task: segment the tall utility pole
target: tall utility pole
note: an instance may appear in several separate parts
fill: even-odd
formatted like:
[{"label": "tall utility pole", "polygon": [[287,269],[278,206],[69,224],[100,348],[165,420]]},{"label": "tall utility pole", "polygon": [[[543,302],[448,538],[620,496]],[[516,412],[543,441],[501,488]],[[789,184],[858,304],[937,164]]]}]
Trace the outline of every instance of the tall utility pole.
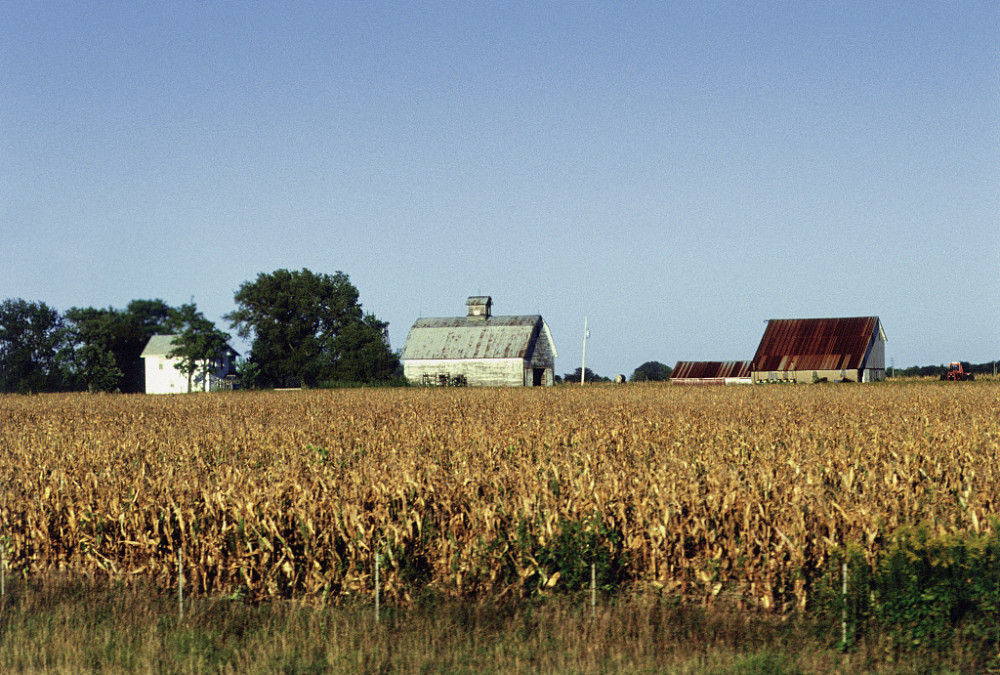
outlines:
[{"label": "tall utility pole", "polygon": [[585,321],[583,343],[583,356],[581,372],[581,386],[583,386],[585,382],[585,373],[586,369],[585,365],[586,353],[586,342],[590,334],[587,325],[587,318],[585,315]]}]

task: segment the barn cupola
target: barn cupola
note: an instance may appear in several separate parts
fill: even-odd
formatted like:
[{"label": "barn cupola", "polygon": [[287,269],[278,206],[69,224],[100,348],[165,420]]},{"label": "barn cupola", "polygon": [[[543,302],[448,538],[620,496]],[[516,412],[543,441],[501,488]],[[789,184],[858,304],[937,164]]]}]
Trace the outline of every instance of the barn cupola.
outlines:
[{"label": "barn cupola", "polygon": [[468,317],[473,317],[487,319],[491,316],[492,308],[492,298],[489,296],[472,296],[468,298],[466,303],[468,312]]}]

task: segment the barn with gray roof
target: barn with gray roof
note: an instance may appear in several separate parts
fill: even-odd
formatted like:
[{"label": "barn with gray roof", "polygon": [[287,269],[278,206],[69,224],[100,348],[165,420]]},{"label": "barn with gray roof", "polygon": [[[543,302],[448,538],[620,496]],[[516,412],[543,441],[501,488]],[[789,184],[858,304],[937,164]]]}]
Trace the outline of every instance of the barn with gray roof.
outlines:
[{"label": "barn with gray roof", "polygon": [[459,317],[420,318],[411,327],[404,346],[401,358],[406,379],[414,384],[446,386],[551,386],[554,382],[556,350],[548,327],[540,315],[493,316],[491,296],[472,296],[466,301],[467,315]]}]

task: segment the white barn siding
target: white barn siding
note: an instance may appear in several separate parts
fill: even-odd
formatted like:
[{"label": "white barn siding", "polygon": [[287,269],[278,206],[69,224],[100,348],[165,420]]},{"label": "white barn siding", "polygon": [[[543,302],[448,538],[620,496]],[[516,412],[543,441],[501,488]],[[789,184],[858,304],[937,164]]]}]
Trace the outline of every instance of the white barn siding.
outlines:
[{"label": "white barn siding", "polygon": [[453,381],[459,377],[464,378],[468,386],[519,386],[524,384],[524,359],[424,359],[404,361],[404,377],[413,384],[442,384],[442,377],[449,381]]},{"label": "white barn siding", "polygon": [[164,357],[145,357],[145,393],[155,394],[186,393],[188,384],[186,376],[173,366],[177,360]]},{"label": "white barn siding", "polygon": [[[180,359],[167,356],[173,349],[175,335],[158,335],[151,337],[141,355],[144,361],[145,389],[146,394],[188,393],[188,377],[175,367]],[[191,380],[191,391],[210,391],[231,372],[233,364],[233,356],[238,354],[228,347],[216,361],[200,363]]]},{"label": "white barn siding", "polygon": [[535,373],[537,368],[542,370],[542,379],[537,384],[541,386],[552,386],[554,382],[554,366],[556,355],[552,348],[553,343],[546,324],[541,322],[541,334],[536,342],[531,358],[525,363],[524,374],[524,386],[532,386],[536,384]]},{"label": "white barn siding", "polygon": [[[174,366],[180,360],[166,357],[145,357],[145,371],[146,383],[145,390],[147,394],[161,394],[188,393],[188,376]],[[201,392],[210,391],[216,382],[223,379],[229,371],[228,358],[227,363],[212,372],[212,365],[202,364],[191,377],[191,392]]]},{"label": "white barn siding", "polygon": [[879,324],[879,330],[874,333],[870,347],[865,359],[860,370],[860,382],[871,382],[885,380],[885,341],[884,334],[881,329],[881,324]]}]

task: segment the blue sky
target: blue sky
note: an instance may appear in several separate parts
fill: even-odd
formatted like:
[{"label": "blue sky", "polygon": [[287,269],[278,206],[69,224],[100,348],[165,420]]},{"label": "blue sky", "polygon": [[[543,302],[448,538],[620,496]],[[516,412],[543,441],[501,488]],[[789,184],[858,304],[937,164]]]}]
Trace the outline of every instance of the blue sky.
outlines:
[{"label": "blue sky", "polygon": [[62,311],[74,306],[123,307],[134,298],[162,298],[174,306],[192,300],[223,329],[239,284],[279,268],[348,273],[366,310],[389,322],[392,346],[400,349],[415,318],[464,314],[467,295],[490,294],[498,314],[542,313],[552,330],[561,374],[580,365],[584,317],[588,317],[587,365],[602,375],[626,374],[645,361],[750,359],[769,318],[880,315],[888,337],[887,360],[901,366],[1000,359],[1000,3],[991,2],[370,2],[2,2],[0,6],[0,296],[44,302]]}]

